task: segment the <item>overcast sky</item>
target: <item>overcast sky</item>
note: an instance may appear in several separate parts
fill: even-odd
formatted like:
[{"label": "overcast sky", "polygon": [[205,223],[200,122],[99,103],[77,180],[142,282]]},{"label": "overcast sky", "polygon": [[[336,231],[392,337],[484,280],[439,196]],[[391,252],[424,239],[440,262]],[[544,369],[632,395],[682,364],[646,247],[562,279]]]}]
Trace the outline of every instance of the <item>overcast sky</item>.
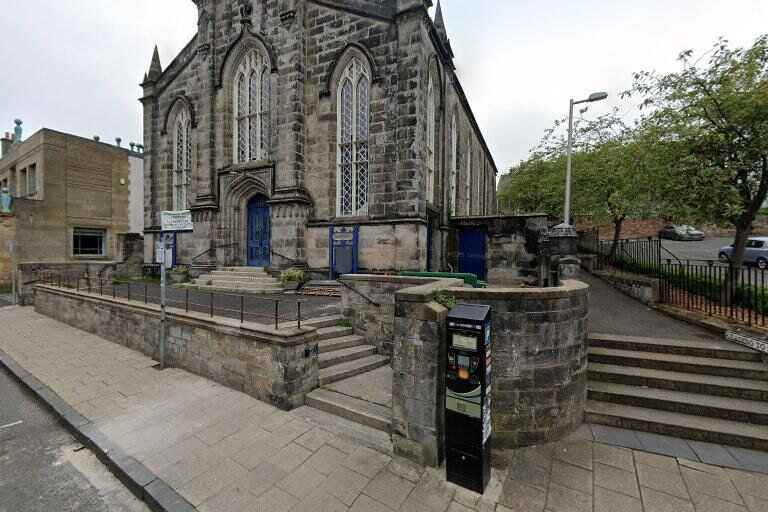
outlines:
[{"label": "overcast sky", "polygon": [[[768,0],[550,0],[442,0],[446,24],[456,57],[455,61],[462,83],[500,171],[523,159],[555,119],[566,115],[570,96],[583,97],[598,89],[611,93],[611,101],[593,105],[589,114],[598,114],[618,102],[617,95],[631,83],[631,72],[644,69],[676,70],[678,53],[685,49],[706,50],[722,35],[738,45],[750,44],[760,33],[768,32]],[[139,83],[149,65],[153,45],[157,42],[164,67],[184,46],[196,31],[196,10],[191,0],[3,0],[0,53],[0,132],[12,131],[14,117],[23,118],[26,136],[43,126],[88,137],[99,134],[105,142],[121,136],[125,143],[142,140]]]}]

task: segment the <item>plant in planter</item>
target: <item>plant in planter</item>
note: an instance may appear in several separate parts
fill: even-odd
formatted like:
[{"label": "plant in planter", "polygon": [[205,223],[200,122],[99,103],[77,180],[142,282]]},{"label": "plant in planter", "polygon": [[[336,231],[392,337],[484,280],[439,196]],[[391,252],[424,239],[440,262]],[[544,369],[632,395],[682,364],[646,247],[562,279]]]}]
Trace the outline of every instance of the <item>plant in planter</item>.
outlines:
[{"label": "plant in planter", "polygon": [[449,293],[443,291],[436,294],[434,301],[442,305],[447,309],[452,309],[456,306],[457,302],[455,296]]},{"label": "plant in planter", "polygon": [[168,277],[171,284],[179,284],[187,282],[189,279],[189,267],[180,265],[175,267],[168,272]]},{"label": "plant in planter", "polygon": [[280,279],[284,289],[287,290],[297,290],[307,279],[306,273],[300,269],[292,269],[281,272]]}]

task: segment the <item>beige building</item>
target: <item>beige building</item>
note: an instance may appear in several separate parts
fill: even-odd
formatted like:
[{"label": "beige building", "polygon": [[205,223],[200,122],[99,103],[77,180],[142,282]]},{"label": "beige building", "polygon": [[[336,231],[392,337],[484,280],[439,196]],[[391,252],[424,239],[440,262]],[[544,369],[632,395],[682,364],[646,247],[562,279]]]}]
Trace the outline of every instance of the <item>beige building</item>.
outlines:
[{"label": "beige building", "polygon": [[141,212],[143,202],[142,155],[128,149],[48,129],[40,130],[26,140],[21,139],[21,125],[18,121],[15,136],[7,134],[2,140],[2,157],[0,161],[0,186],[8,189],[13,198],[12,214],[0,214],[0,281],[8,281],[10,277],[9,241],[16,241],[18,263],[65,263],[108,262],[122,259],[120,237],[131,232],[141,232],[144,220],[129,212]]}]

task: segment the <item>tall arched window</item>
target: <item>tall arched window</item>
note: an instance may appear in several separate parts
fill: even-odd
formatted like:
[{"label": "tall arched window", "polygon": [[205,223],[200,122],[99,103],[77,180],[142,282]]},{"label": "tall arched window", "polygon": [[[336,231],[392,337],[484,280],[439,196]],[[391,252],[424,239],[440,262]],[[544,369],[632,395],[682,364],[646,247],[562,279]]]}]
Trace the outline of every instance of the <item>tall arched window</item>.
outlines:
[{"label": "tall arched window", "polygon": [[233,97],[234,103],[234,163],[242,163],[255,160],[266,160],[269,156],[270,132],[270,117],[269,113],[270,99],[269,70],[266,61],[259,52],[252,51],[244,57],[235,74]]},{"label": "tall arched window", "polygon": [[183,108],[177,113],[174,123],[174,137],[175,141],[172,176],[173,186],[173,209],[178,210],[185,210],[189,208],[189,204],[191,184],[192,151],[191,134],[191,121],[187,109]]},{"label": "tall arched window", "polygon": [[435,90],[433,76],[431,72],[429,75],[427,93],[427,122],[426,137],[427,141],[426,148],[426,174],[425,185],[427,202],[434,203],[434,188],[435,162],[436,158],[435,153]]},{"label": "tall arched window", "polygon": [[466,204],[465,202],[466,215],[471,215],[472,191],[472,141],[470,137],[467,143],[467,154],[465,188],[465,196]]},{"label": "tall arched window", "polygon": [[451,122],[451,156],[450,179],[450,215],[455,216],[457,212],[457,186],[458,142],[458,138],[456,114],[454,112]]},{"label": "tall arched window", "polygon": [[370,105],[370,76],[366,67],[356,58],[352,58],[340,78],[337,96],[337,135],[338,139],[337,162],[338,167],[337,178],[337,216],[367,215],[369,192],[369,127]]}]

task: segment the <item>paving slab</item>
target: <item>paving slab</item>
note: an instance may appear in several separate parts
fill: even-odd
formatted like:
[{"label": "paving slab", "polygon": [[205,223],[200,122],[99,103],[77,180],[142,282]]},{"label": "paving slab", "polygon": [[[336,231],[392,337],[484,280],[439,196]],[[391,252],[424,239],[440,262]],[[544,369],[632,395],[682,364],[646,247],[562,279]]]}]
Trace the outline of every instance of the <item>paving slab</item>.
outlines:
[{"label": "paving slab", "polygon": [[396,511],[513,512],[702,511],[764,512],[768,503],[768,475],[705,464],[704,459],[762,467],[764,453],[688,442],[689,451],[675,448],[675,458],[642,449],[666,450],[678,440],[641,436],[634,431],[591,425],[563,442],[494,454],[493,480],[483,497],[445,482],[444,469],[424,468],[393,455],[387,434],[304,407],[286,413],[238,392],[180,370],[156,371],[152,360],[130,350],[37,315],[31,309],[2,308],[0,320],[8,328],[0,337],[0,348],[16,371],[45,394],[59,410],[82,423],[79,432],[83,439],[116,458],[156,509],[211,512],[270,511]]}]

